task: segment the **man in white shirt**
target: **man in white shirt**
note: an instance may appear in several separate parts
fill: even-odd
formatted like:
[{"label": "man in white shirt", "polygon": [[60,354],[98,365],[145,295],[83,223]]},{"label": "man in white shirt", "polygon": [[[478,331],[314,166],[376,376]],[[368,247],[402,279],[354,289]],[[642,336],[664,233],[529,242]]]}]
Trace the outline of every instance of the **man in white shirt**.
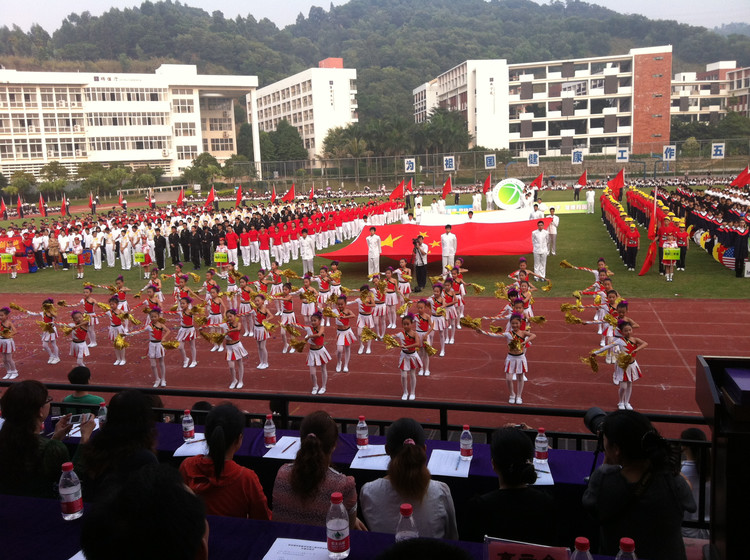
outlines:
[{"label": "man in white shirt", "polygon": [[532,243],[534,259],[534,275],[538,278],[546,278],[546,261],[548,253],[549,238],[549,234],[544,228],[544,223],[541,219],[538,223],[538,229],[532,233]]},{"label": "man in white shirt", "polygon": [[414,213],[414,217],[417,224],[420,224],[422,219],[423,211],[421,204],[422,203],[417,203],[415,206]]},{"label": "man in white shirt", "polygon": [[445,233],[441,235],[442,270],[441,274],[445,277],[448,273],[447,267],[454,265],[457,248],[457,239],[456,235],[452,233],[452,229],[451,225],[445,225]]},{"label": "man in white shirt", "polygon": [[489,211],[494,209],[493,194],[493,193],[492,189],[488,189],[488,190],[485,194],[486,206],[486,210]]},{"label": "man in white shirt", "polygon": [[303,276],[309,272],[310,274],[314,274],[314,267],[313,263],[315,255],[315,242],[313,238],[309,236],[306,228],[303,228],[299,240],[299,246],[300,256],[303,266]]},{"label": "man in white shirt", "polygon": [[417,285],[414,290],[416,292],[420,292],[425,288],[427,279],[427,262],[429,250],[428,245],[424,243],[423,236],[419,235],[414,241],[413,262]]},{"label": "man in white shirt", "polygon": [[555,212],[555,208],[551,207],[549,211],[551,218],[550,224],[548,228],[549,240],[549,251],[552,255],[556,255],[556,239],[558,230],[559,222],[559,216]]},{"label": "man in white shirt", "polygon": [[479,192],[477,192],[473,194],[472,199],[472,210],[476,212],[481,211],[482,201],[482,194]]},{"label": "man in white shirt", "polygon": [[587,214],[594,214],[595,197],[595,193],[594,189],[590,188],[586,192]]},{"label": "man in white shirt", "polygon": [[370,227],[369,231],[369,235],[366,239],[368,250],[368,276],[381,273],[380,272],[381,238],[376,233],[376,227]]},{"label": "man in white shirt", "polygon": [[536,203],[533,204],[533,209],[530,214],[529,216],[529,220],[539,220],[544,218],[544,212],[539,209],[539,205]]}]

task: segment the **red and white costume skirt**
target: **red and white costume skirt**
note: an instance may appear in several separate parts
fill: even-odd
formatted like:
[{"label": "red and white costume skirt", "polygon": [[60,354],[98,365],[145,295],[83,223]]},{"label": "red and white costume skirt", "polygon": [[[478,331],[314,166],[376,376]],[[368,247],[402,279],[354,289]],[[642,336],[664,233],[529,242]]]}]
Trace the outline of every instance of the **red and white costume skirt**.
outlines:
[{"label": "red and white costume skirt", "polygon": [[10,353],[15,351],[16,347],[13,338],[0,338],[0,353]]},{"label": "red and white costume skirt", "polygon": [[310,348],[308,353],[307,362],[307,366],[319,366],[327,364],[331,360],[331,356],[325,347],[322,347],[318,349],[314,349]]},{"label": "red and white costume skirt", "polygon": [[248,356],[248,353],[240,341],[233,344],[225,344],[226,353],[227,357],[227,361],[237,361],[242,359]]},{"label": "red and white costume skirt", "polygon": [[386,316],[386,303],[377,301],[375,303],[375,307],[373,312],[373,316],[376,317],[382,317]]},{"label": "red and white costume skirt", "polygon": [[342,330],[337,330],[337,337],[336,342],[337,346],[349,346],[358,339],[356,336],[350,327]]},{"label": "red and white costume skirt", "polygon": [[330,295],[330,290],[321,291],[318,292],[318,300],[317,298],[318,303],[322,304],[326,304]]},{"label": "red and white costume skirt", "polygon": [[368,327],[369,328],[374,328],[374,322],[372,314],[359,314],[357,320],[357,327],[360,328]]},{"label": "red and white costume skirt", "polygon": [[249,303],[240,302],[239,307],[239,313],[244,316],[247,315],[251,314],[253,312],[253,308],[251,304]]},{"label": "red and white costume skirt", "polygon": [[51,332],[43,331],[41,335],[41,341],[44,342],[52,342],[56,341],[58,337],[58,333],[56,327],[57,326],[53,326],[53,332]]},{"label": "red and white costume skirt", "polygon": [[413,369],[418,369],[423,367],[423,363],[420,357],[418,352],[414,351],[409,352],[402,350],[399,357],[399,364],[398,366],[400,370],[407,371]]},{"label": "red and white costume skirt", "polygon": [[311,302],[305,302],[303,301],[301,305],[301,314],[305,316],[309,316],[313,314],[316,310],[316,304]]},{"label": "red and white costume skirt", "polygon": [[445,330],[446,323],[445,321],[445,317],[440,316],[432,314],[432,318],[433,326],[433,331],[441,331]]},{"label": "red and white costume skirt", "polygon": [[114,341],[119,335],[123,335],[127,334],[123,325],[114,326],[110,324],[109,328],[108,337],[110,341]]},{"label": "red and white costume skirt", "polygon": [[283,311],[280,320],[280,325],[292,324],[296,324],[296,317],[294,311]]},{"label": "red and white costume skirt", "polygon": [[449,306],[445,306],[445,318],[446,320],[451,319],[456,319],[458,318],[458,314],[456,308],[456,304]]},{"label": "red and white costume skirt", "polygon": [[71,341],[70,348],[70,355],[76,358],[79,358],[89,356],[90,354],[88,347],[85,341],[79,342]]},{"label": "red and white costume skirt", "polygon": [[398,286],[398,291],[405,296],[410,294],[411,292],[410,282],[405,282],[399,281]]},{"label": "red and white costume skirt", "polygon": [[253,334],[258,342],[266,340],[270,338],[269,334],[265,327],[261,324],[253,323]]},{"label": "red and white costume skirt", "polygon": [[179,341],[188,341],[196,339],[196,332],[194,326],[186,327],[181,326],[178,331],[176,338]]},{"label": "red and white costume skirt", "polygon": [[637,361],[633,361],[624,371],[619,365],[615,364],[615,368],[613,374],[613,384],[618,385],[624,381],[633,382],[642,377],[642,373],[638,364]]},{"label": "red and white costume skirt", "polygon": [[525,382],[528,380],[525,374],[528,372],[528,367],[525,355],[516,355],[508,354],[505,363],[505,373],[513,375],[512,379],[517,381],[519,374]]},{"label": "red and white costume skirt", "polygon": [[386,292],[385,297],[385,304],[390,306],[394,305],[398,305],[400,301],[399,296],[397,292]]},{"label": "red and white costume skirt", "polygon": [[148,356],[150,359],[154,359],[163,358],[165,355],[165,350],[161,343],[162,342],[157,342],[149,341]]}]

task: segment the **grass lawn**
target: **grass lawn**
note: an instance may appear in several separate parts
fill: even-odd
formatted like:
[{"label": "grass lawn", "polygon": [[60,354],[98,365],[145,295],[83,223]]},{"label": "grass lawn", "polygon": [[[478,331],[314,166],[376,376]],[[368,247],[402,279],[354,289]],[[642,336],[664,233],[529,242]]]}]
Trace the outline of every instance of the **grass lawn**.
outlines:
[{"label": "grass lawn", "polygon": [[[551,292],[537,291],[535,298],[568,296],[573,291],[589,285],[593,278],[591,274],[581,271],[559,268],[559,262],[564,259],[574,265],[595,268],[598,257],[604,257],[615,274],[614,287],[625,297],[658,298],[668,297],[750,299],[750,280],[735,277],[733,272],[715,261],[707,253],[691,242],[687,260],[687,272],[675,272],[675,282],[668,283],[660,276],[656,265],[643,277],[626,270],[601,221],[597,203],[596,214],[561,214],[556,256],[550,255],[547,262],[547,274],[553,285]],[[76,280],[74,271],[56,272],[48,269],[35,274],[19,275],[18,279],[12,281],[8,274],[0,275],[0,293],[80,293],[82,281]],[[467,280],[487,287],[482,297],[493,297],[495,281],[508,282],[507,274],[517,269],[518,256],[470,257],[465,264],[470,271],[466,276]],[[366,275],[366,262],[358,263],[341,263],[345,286],[358,289]],[[105,269],[97,272],[91,267],[86,268],[86,281],[98,284],[111,284],[120,272],[119,268],[107,269],[105,263]],[[572,191],[551,191],[542,193],[543,202],[551,206],[556,201],[572,199]],[[126,283],[132,289],[140,289],[145,283],[139,270],[124,272]],[[637,269],[643,263],[648,244],[644,229],[639,226],[642,236]],[[428,269],[428,275],[438,275],[440,263],[432,263]],[[286,265],[301,274],[301,261]],[[470,195],[462,195],[461,204],[470,204]],[[328,259],[316,258],[316,266],[327,264]],[[164,291],[171,293],[172,283],[166,282]],[[256,266],[246,270],[253,279]],[[530,270],[533,256],[527,255]],[[384,259],[383,265],[387,267],[389,259]],[[99,291],[100,296],[106,292]]]}]

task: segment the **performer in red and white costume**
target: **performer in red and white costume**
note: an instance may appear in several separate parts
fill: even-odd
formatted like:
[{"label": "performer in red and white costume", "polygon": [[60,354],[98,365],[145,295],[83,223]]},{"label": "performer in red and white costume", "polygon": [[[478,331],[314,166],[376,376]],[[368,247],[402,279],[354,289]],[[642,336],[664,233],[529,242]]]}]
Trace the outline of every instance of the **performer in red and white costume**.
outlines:
[{"label": "performer in red and white costume", "polygon": [[[194,321],[194,312],[192,306],[193,299],[187,295],[180,298],[179,302],[180,310],[180,328],[177,334],[177,339],[180,343],[179,349],[183,360],[183,368],[193,368],[197,366],[196,343],[196,331]],[[191,358],[187,356],[186,346],[189,346],[191,351]]]},{"label": "performer in red and white costume", "polygon": [[42,317],[44,325],[41,335],[42,347],[48,354],[48,364],[55,364],[60,362],[59,351],[57,344],[58,333],[55,325],[55,321],[57,314],[54,304],[54,299],[48,298],[42,302],[42,312],[27,312],[28,315]]},{"label": "performer in red and white costume", "polygon": [[166,341],[171,331],[166,325],[166,322],[161,314],[161,308],[154,307],[149,310],[149,314],[150,323],[145,328],[149,335],[148,357],[155,380],[154,387],[166,387],[165,349],[162,343]]},{"label": "performer in red and white costume", "polygon": [[633,327],[630,322],[622,320],[617,323],[622,338],[616,337],[611,344],[593,351],[592,354],[600,354],[612,348],[616,348],[619,350],[613,373],[613,383],[618,386],[618,409],[633,410],[630,400],[632,393],[633,383],[643,375],[635,357],[637,353],[648,346],[647,342],[633,336]]},{"label": "performer in red and white costume", "polygon": [[443,292],[445,315],[445,322],[446,326],[445,333],[445,344],[455,344],[455,333],[458,322],[458,314],[456,306],[456,293],[453,288],[453,285],[450,279],[450,273],[448,273],[448,277],[443,286]]},{"label": "performer in red and white costume", "polygon": [[[317,282],[319,286],[318,295],[318,311],[322,312],[323,308],[328,304],[328,299],[331,293],[331,284],[330,279],[328,276],[328,268],[324,266],[320,268],[318,277],[313,277],[313,280]],[[322,324],[326,326],[330,326],[330,319],[324,317],[322,320]]]},{"label": "performer in red and white costume", "polygon": [[[357,327],[357,333],[360,343],[358,354],[362,354],[365,350],[365,344],[362,338],[362,332],[365,327],[372,329],[374,328],[374,322],[373,315],[375,308],[375,303],[372,291],[370,289],[369,285],[362,285],[360,293],[360,298],[357,299],[358,308]],[[371,346],[372,340],[368,341],[366,350],[367,354],[371,354]]]},{"label": "performer in red and white costume", "polygon": [[433,329],[433,323],[430,310],[430,304],[428,300],[424,299],[420,299],[417,303],[417,314],[415,318],[416,331],[423,343],[419,350],[420,357],[423,365],[419,370],[418,375],[430,376],[430,356],[424,348],[424,343],[431,337]]},{"label": "performer in red and white costume", "polygon": [[312,315],[315,311],[319,295],[318,290],[311,286],[312,277],[308,274],[303,277],[302,284],[302,288],[296,291],[294,295],[299,295],[301,299],[301,314],[306,325],[310,324]]},{"label": "performer in red and white costume", "polygon": [[240,340],[240,323],[237,311],[232,308],[226,312],[227,331],[224,344],[226,351],[228,365],[232,377],[232,381],[229,386],[230,389],[241,389],[244,385],[243,381],[244,375],[244,364],[243,360],[248,354]]},{"label": "performer in red and white costume", "polygon": [[13,338],[17,332],[10,318],[11,308],[4,307],[0,309],[0,353],[2,353],[6,373],[3,379],[14,379],[18,377],[18,372],[13,357],[13,353],[15,350],[15,344]]},{"label": "performer in red and white costume", "polygon": [[[83,297],[79,304],[83,306],[85,312],[88,317],[89,321],[88,338],[89,336],[89,348],[97,347],[96,329],[96,325],[99,324],[99,320],[96,316],[96,300],[92,297],[93,287],[92,285],[85,285],[83,289]],[[49,362],[53,364],[58,362]]]},{"label": "performer in red and white costume", "polygon": [[[117,310],[119,300],[117,295],[113,295],[108,302],[110,309],[107,313],[110,321],[110,325],[108,331],[108,337],[111,342],[114,342],[118,336],[125,336],[127,333],[123,320],[121,319]],[[116,359],[114,363],[115,366],[126,365],[126,358],[125,349],[119,349],[115,348],[115,355]]]},{"label": "performer in red and white costume", "polygon": [[432,346],[432,333],[438,333],[440,340],[440,349],[439,356],[445,356],[446,333],[445,331],[446,325],[444,309],[443,286],[440,282],[433,284],[433,295],[428,298],[431,309],[433,328],[433,332],[428,335],[428,343]]},{"label": "performer in red and white costume", "polygon": [[401,295],[397,290],[398,286],[398,279],[394,275],[392,267],[388,267],[385,272],[385,280],[386,284],[385,293],[385,298],[387,322],[387,328],[397,328],[397,308],[403,299]]},{"label": "performer in red and white costume", "polygon": [[[296,324],[296,318],[294,310],[292,287],[291,283],[288,282],[283,284],[282,293],[278,298],[282,303],[282,314],[280,320],[280,325],[291,325]],[[281,330],[281,334],[283,345],[282,353],[294,353],[294,348],[290,347],[288,339],[289,335],[283,327]]]},{"label": "performer in red and white costume", "polygon": [[489,336],[508,339],[508,353],[505,363],[506,382],[508,387],[510,404],[523,404],[522,395],[525,381],[527,381],[528,365],[525,354],[526,346],[537,336],[522,328],[523,316],[514,313],[511,318],[511,332],[493,333],[485,331],[479,331]]},{"label": "performer in red and white costume", "polygon": [[419,354],[417,350],[422,346],[422,341],[415,328],[414,317],[410,312],[402,318],[403,332],[395,336],[401,340],[401,351],[398,366],[400,371],[402,390],[401,400],[414,400],[416,397],[415,393],[416,389],[416,375],[418,370],[424,367]]},{"label": "performer in red and white costume", "polygon": [[[207,302],[208,304],[209,318],[208,325],[212,332],[222,332],[226,331],[226,327],[224,325],[223,316],[226,311],[226,306],[223,299],[220,295],[220,291],[218,286],[212,286],[209,291],[210,296]],[[210,351],[213,352],[219,351],[220,352],[224,350],[223,344],[214,344]]]},{"label": "performer in red and white costume", "polygon": [[70,355],[75,357],[78,366],[85,366],[84,357],[91,355],[85,342],[88,334],[88,317],[78,310],[76,310],[71,313],[73,331],[71,333]]},{"label": "performer in red and white costume", "polygon": [[266,347],[266,341],[271,337],[263,323],[269,319],[270,313],[266,305],[265,295],[259,294],[254,297],[255,306],[253,332],[258,348],[259,363],[256,369],[266,369],[269,367],[268,358],[268,351]]},{"label": "performer in red and white costume", "polygon": [[336,314],[335,321],[337,332],[337,359],[336,372],[342,371],[347,372],[351,354],[351,345],[357,339],[351,327],[352,323],[356,320],[356,316],[351,310],[347,308],[347,297],[341,294],[337,299],[335,314]]},{"label": "performer in red and white costume", "polygon": [[[330,361],[331,357],[324,345],[325,341],[325,332],[322,322],[322,314],[318,311],[312,314],[310,328],[312,332],[304,337],[309,343],[309,348],[307,362],[310,370],[310,374],[313,385],[312,390],[312,395],[326,393],[327,377],[327,363]],[[317,367],[321,367],[321,382],[320,386],[318,385],[317,374]]]},{"label": "performer in red and white costume", "polygon": [[239,313],[243,330],[242,337],[251,337],[252,333],[253,303],[252,290],[250,287],[249,278],[246,276],[242,276],[239,280],[239,296]]},{"label": "performer in red and white costume", "polygon": [[227,266],[227,273],[226,277],[227,281],[227,297],[229,306],[236,309],[238,305],[238,293],[239,291],[237,281],[240,275],[236,270],[234,261],[230,261]]},{"label": "performer in red and white costume", "polygon": [[[271,296],[277,296],[283,292],[283,279],[280,273],[278,261],[274,260],[271,264],[271,269],[266,277],[271,283]],[[282,303],[280,299],[276,299],[276,316],[281,315],[283,311],[282,307]]]},{"label": "performer in red and white costume", "polygon": [[402,294],[403,298],[407,298],[411,292],[411,287],[410,283],[412,278],[412,272],[410,268],[408,268],[406,259],[400,259],[399,264],[399,268],[395,270],[394,274],[398,277],[398,291]]}]

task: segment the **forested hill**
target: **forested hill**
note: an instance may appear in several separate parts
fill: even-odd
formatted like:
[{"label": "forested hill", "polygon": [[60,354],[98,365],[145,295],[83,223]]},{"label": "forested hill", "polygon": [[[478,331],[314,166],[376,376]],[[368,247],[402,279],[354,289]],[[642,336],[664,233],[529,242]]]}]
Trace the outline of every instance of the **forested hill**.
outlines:
[{"label": "forested hill", "polygon": [[705,63],[720,60],[737,60],[740,65],[750,65],[750,36],[724,35],[699,27],[619,13],[580,1],[554,2],[542,5],[527,0],[353,0],[328,10],[313,7],[306,18],[301,13],[296,23],[281,30],[267,19],[258,21],[251,15],[232,19],[175,2],[144,2],[138,9],[112,9],[98,18],[86,13],[69,15],[51,35],[37,25],[27,33],[14,26],[0,28],[0,64],[19,69],[99,69],[113,71],[150,71],[165,60],[197,64],[201,72],[256,74],[262,85],[309,67],[328,56],[343,57],[346,66],[358,69],[360,121],[391,116],[411,117],[411,89],[464,60],[475,58],[503,58],[516,62],[605,55],[626,52],[629,48],[668,44],[674,46],[675,70],[701,70]]}]

